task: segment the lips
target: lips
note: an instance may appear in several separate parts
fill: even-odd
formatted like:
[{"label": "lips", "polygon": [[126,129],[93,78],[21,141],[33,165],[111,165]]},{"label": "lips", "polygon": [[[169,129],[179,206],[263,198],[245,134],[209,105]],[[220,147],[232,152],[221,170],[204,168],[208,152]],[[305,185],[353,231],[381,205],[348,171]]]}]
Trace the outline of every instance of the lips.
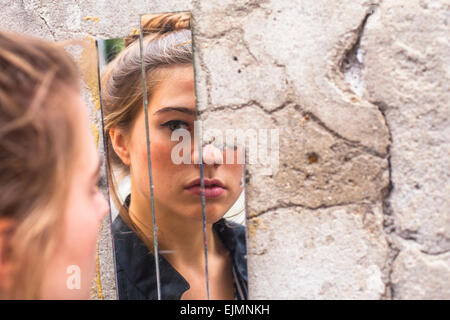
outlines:
[{"label": "lips", "polygon": [[[225,187],[223,183],[218,179],[209,179],[205,178],[204,181],[205,190],[204,188],[204,194],[206,198],[215,198],[220,196],[224,193],[226,188]],[[195,179],[186,186],[185,189],[191,193],[199,196],[202,194],[201,189],[200,183],[201,183],[200,179]]]}]

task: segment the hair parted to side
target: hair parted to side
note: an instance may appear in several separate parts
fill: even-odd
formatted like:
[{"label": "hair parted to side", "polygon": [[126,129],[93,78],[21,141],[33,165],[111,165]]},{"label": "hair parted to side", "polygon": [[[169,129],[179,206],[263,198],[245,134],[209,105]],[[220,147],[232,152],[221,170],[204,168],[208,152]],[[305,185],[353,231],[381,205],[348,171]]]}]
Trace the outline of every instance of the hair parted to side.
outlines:
[{"label": "hair parted to side", "polygon": [[79,93],[79,79],[77,67],[69,55],[60,46],[32,37],[0,31],[0,219],[12,221],[11,228],[2,233],[3,244],[0,248],[0,264],[9,266],[7,274],[0,274],[0,299],[35,299],[40,297],[40,290],[44,269],[61,238],[64,208],[66,204],[67,188],[64,182],[69,178],[74,157],[73,134],[75,129],[66,100],[69,91]]},{"label": "hair parted to side", "polygon": [[[131,36],[125,39],[126,48],[110,63],[102,74],[101,80],[102,103],[104,119],[104,130],[107,149],[107,156],[109,163],[108,170],[110,185],[110,192],[122,218],[127,222],[129,226],[133,227],[127,211],[120,202],[116,191],[118,179],[114,176],[114,171],[119,171],[122,176],[130,171],[114,151],[109,134],[110,128],[119,128],[125,132],[129,132],[138,114],[143,108],[143,93],[141,71],[139,36]],[[180,65],[192,65],[192,46],[190,24],[190,12],[168,13],[142,16],[143,44],[143,62],[145,67],[148,99],[150,99],[160,79],[159,71],[165,68]]]}]

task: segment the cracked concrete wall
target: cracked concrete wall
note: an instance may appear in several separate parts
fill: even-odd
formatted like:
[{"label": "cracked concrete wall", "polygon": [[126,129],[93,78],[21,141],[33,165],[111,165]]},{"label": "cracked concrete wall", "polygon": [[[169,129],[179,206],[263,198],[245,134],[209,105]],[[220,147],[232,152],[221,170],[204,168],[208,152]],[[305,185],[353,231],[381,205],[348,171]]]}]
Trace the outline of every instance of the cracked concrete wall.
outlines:
[{"label": "cracked concrete wall", "polygon": [[450,107],[450,87],[449,83],[450,49],[449,37],[450,1],[385,1],[374,16],[368,20],[361,44],[365,61],[363,76],[367,89],[364,98],[378,106],[385,116],[391,133],[390,164],[392,190],[385,199],[386,234],[395,253],[392,263],[391,289],[395,298],[450,298],[450,158]]},{"label": "cracked concrete wall", "polygon": [[[133,1],[67,1],[1,1],[0,15],[3,28],[59,40],[84,37],[115,37],[127,35],[138,23],[137,16],[141,13],[192,10],[194,18],[195,62],[197,101],[205,127],[234,128],[279,129],[279,170],[270,175],[259,165],[247,165],[246,197],[247,201],[250,299],[371,299],[450,298],[450,273],[449,132],[449,30],[450,4],[448,0],[356,1],[293,0],[287,1],[251,0]],[[108,272],[112,270],[106,221],[102,230],[100,261],[102,272],[101,298],[114,298],[113,281]],[[85,99],[92,109],[94,123],[97,115],[92,90],[86,84]]]},{"label": "cracked concrete wall", "polygon": [[303,299],[351,298],[359,299],[450,298],[448,241],[450,232],[449,209],[449,113],[448,102],[449,34],[448,19],[450,14],[448,1],[313,1],[223,1],[193,2],[202,14],[196,23],[197,49],[197,78],[200,84],[198,99],[205,127],[280,128],[280,169],[271,176],[263,175],[259,166],[247,166],[247,205],[249,221],[249,254],[250,296],[254,299],[266,298]]}]

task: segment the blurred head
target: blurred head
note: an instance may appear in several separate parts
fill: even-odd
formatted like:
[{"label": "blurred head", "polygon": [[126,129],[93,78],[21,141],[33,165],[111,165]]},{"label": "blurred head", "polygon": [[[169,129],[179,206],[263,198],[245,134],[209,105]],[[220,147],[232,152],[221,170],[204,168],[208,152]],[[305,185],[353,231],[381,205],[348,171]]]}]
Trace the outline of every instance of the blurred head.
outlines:
[{"label": "blurred head", "polygon": [[[146,72],[150,145],[156,211],[180,216],[198,221],[201,219],[200,172],[197,159],[199,151],[194,146],[194,123],[196,116],[192,46],[189,13],[150,16],[144,23],[143,59]],[[140,59],[139,41],[125,41],[130,45],[110,63],[102,76],[102,102],[105,119],[105,134],[108,141],[108,157],[113,167],[121,169],[123,173],[130,174],[133,192],[137,192],[150,201],[147,148]],[[208,221],[212,223],[220,219],[236,200],[241,192],[242,165],[234,164],[227,165],[207,158],[214,157],[213,146],[208,145],[203,148],[203,161],[210,164],[204,166],[205,183],[209,190],[205,193],[207,204],[206,210]],[[192,160],[190,164],[175,164],[172,158],[172,150],[180,142],[171,140],[172,133],[178,129],[183,129],[190,133],[190,156]],[[126,211],[121,209],[120,214],[129,222]],[[111,171],[111,182],[116,180]],[[111,193],[115,194],[114,188]]]},{"label": "blurred head", "polygon": [[[88,298],[95,266],[95,254],[97,232],[102,216],[107,212],[107,204],[97,188],[99,158],[90,131],[86,108],[80,99],[79,78],[76,66],[68,54],[57,45],[27,36],[0,32],[0,147],[0,297],[16,299],[57,298]],[[67,286],[74,269],[80,273],[75,286]]]}]

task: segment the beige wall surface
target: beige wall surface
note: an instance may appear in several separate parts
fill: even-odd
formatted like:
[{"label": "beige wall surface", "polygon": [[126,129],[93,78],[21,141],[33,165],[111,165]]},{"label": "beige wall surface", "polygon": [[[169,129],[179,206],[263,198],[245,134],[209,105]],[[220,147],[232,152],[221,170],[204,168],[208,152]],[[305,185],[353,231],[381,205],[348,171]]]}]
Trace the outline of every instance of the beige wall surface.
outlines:
[{"label": "beige wall surface", "polygon": [[[193,14],[197,104],[206,127],[279,130],[279,169],[269,173],[259,165],[247,165],[246,200],[248,235],[249,288],[251,299],[450,299],[450,159],[450,92],[449,88],[450,66],[450,2],[446,0],[371,0],[334,1],[316,0],[280,0],[134,1],[64,0],[60,1],[0,0],[0,28],[56,40],[110,38],[128,35],[139,24],[139,14],[170,11],[191,10]],[[110,234],[110,221],[107,217],[102,226],[98,254],[99,270],[93,289],[93,299],[115,299],[114,271]],[[84,98],[90,109],[94,132],[101,151],[103,144],[100,133],[98,91],[95,67],[86,62],[92,47],[83,51],[71,50],[83,70]]]}]

